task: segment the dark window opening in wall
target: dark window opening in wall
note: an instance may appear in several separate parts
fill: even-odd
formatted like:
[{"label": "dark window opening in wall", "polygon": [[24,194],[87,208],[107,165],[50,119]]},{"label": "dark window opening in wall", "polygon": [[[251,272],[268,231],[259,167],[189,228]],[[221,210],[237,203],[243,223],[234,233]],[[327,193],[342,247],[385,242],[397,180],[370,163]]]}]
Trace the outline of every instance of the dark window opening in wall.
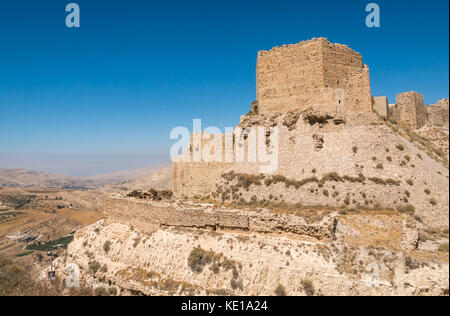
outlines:
[{"label": "dark window opening in wall", "polygon": [[337,101],[340,103],[338,104],[341,104],[341,100]]}]

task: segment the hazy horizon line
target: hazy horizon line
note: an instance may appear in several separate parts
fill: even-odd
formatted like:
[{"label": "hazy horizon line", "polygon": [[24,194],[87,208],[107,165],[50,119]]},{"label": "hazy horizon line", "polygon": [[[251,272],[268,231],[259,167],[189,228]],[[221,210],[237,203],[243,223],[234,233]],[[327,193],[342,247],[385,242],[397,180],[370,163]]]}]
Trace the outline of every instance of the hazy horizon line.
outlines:
[{"label": "hazy horizon line", "polygon": [[0,169],[19,169],[60,174],[81,178],[84,178],[96,175],[115,172],[132,170],[155,166],[170,162],[169,154],[157,153],[0,153]]}]

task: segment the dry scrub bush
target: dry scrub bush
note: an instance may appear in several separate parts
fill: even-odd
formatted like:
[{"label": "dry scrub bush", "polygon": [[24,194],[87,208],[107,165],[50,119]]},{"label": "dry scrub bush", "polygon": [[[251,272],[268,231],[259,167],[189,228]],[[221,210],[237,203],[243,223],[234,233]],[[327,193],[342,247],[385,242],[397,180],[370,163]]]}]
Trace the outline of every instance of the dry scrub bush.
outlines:
[{"label": "dry scrub bush", "polygon": [[284,285],[283,287],[280,283],[275,290],[274,292],[276,296],[287,296],[286,289],[285,291]]},{"label": "dry scrub bush", "polygon": [[307,296],[313,296],[315,292],[315,290],[312,281],[305,279],[301,281],[301,283],[305,292]]}]

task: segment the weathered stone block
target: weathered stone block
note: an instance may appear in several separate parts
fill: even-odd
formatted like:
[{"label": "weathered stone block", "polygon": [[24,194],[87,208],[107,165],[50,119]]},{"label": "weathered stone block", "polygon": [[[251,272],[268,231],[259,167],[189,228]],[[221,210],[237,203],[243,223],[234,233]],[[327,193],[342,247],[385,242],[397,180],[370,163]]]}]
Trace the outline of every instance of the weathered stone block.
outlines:
[{"label": "weathered stone block", "polygon": [[417,129],[425,125],[427,116],[426,110],[423,103],[423,95],[417,92],[412,91],[403,93],[397,95],[397,108],[399,111],[400,117],[399,122],[413,129]]},{"label": "weathered stone block", "polygon": [[382,96],[378,97],[374,97],[373,100],[373,110],[379,114],[381,116],[387,118],[388,116],[388,100],[386,96]]}]

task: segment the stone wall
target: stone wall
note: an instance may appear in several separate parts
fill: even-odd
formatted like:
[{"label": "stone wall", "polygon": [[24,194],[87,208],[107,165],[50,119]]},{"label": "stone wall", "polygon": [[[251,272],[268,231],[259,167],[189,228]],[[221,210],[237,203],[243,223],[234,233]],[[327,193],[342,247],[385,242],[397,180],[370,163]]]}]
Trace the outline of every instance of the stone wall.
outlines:
[{"label": "stone wall", "polygon": [[215,184],[218,178],[223,174],[231,170],[232,164],[228,163],[224,163],[210,162],[212,163],[203,162],[193,163],[175,162],[173,165],[174,192],[179,195],[196,196],[194,195],[202,196],[211,192],[211,188],[215,187]]},{"label": "stone wall", "polygon": [[150,233],[161,227],[168,226],[190,228],[210,228],[216,230],[220,229],[248,231],[262,233],[274,233],[287,232],[319,239],[332,238],[337,224],[337,217],[332,215],[326,216],[315,222],[307,222],[303,217],[292,214],[276,214],[261,210],[257,212],[225,209],[214,209],[206,207],[196,206],[177,207],[172,204],[159,203],[120,198],[110,198],[103,201],[102,210],[107,217],[107,222],[120,223],[132,226],[142,232]]},{"label": "stone wall", "polygon": [[371,111],[370,94],[370,84],[368,68],[363,64],[361,55],[345,45],[337,44],[332,44],[325,38],[318,38],[292,45],[285,45],[273,48],[269,51],[259,51],[258,55],[256,75],[257,97],[259,109],[259,113],[279,113],[304,108],[312,108],[316,110],[334,113],[348,110]]},{"label": "stone wall", "polygon": [[[189,157],[188,162],[184,162],[181,156],[176,158],[176,161],[173,162],[173,188],[175,193],[179,195],[197,196],[202,196],[211,192],[210,188],[214,187],[217,179],[224,173],[230,171],[232,167],[232,163],[226,162],[225,150],[230,146],[234,146],[234,138],[232,134],[230,139],[231,144],[227,144],[225,134],[215,135],[210,135],[205,132],[200,133],[193,133],[191,137],[190,148],[183,154]],[[220,155],[222,162],[218,161],[206,162],[204,158],[205,147],[211,145],[209,153],[214,156],[216,148],[221,148],[222,151]],[[200,159],[196,159],[195,155],[199,155]]]},{"label": "stone wall", "polygon": [[320,94],[321,90],[324,86],[322,40],[312,40],[299,43],[295,45],[285,45],[281,47],[276,47],[268,51],[262,51],[258,52],[256,75],[256,92],[260,113],[275,113],[283,110],[287,111],[296,109],[302,106],[306,107],[314,105],[316,96]]},{"label": "stone wall", "polygon": [[[270,194],[289,203],[301,203],[308,205],[326,204],[337,206],[344,205],[347,194],[350,194],[350,206],[367,205],[372,208],[378,203],[385,207],[401,208],[410,203],[415,206],[418,214],[427,222],[433,225],[449,223],[445,216],[448,212],[448,180],[445,176],[449,170],[432,159],[425,153],[391,130],[377,119],[370,124],[362,126],[342,122],[342,118],[328,116],[317,112],[300,110],[274,116],[254,115],[243,118],[242,127],[251,126],[272,126],[276,124],[279,130],[278,167],[274,174],[298,181],[313,177],[321,178],[328,173],[337,173],[342,176],[358,177],[361,172],[366,178],[365,183],[346,181],[331,182],[320,188],[317,183],[311,183],[299,189],[287,188],[282,184],[269,186],[257,186],[249,191],[242,191],[244,199],[249,202],[254,194],[260,200],[264,199],[269,200]],[[216,191],[220,175],[229,171],[242,174],[257,175],[261,173],[258,163],[236,163],[229,164],[193,163],[189,168],[188,177],[180,193],[190,196],[203,196]],[[369,178],[391,179],[400,182],[400,186],[373,183]],[[428,195],[424,193],[424,183],[432,193]],[[437,205],[433,206],[428,200],[432,198],[437,200]],[[338,191],[340,195],[332,197],[333,191]],[[405,195],[406,190],[410,192],[411,198]],[[324,189],[328,190],[329,196],[325,196]],[[362,193],[371,197],[365,199]],[[217,198],[222,198],[220,193]],[[412,185],[407,183],[411,180]]]},{"label": "stone wall", "polygon": [[[337,44],[332,44],[325,38],[318,38],[292,45],[284,45],[280,47],[276,47],[269,51],[259,51],[256,72],[257,101],[252,103],[251,115],[266,114],[274,118],[278,115],[289,111],[304,110],[311,108],[322,113],[321,115],[339,115],[348,125],[368,125],[373,121],[371,100],[369,70],[363,63],[361,55],[345,45]],[[259,165],[255,163],[240,164],[214,162],[175,162],[174,167],[174,190],[175,194],[196,195],[205,195],[210,193],[220,175],[231,170],[244,170],[248,173],[259,173]],[[193,161],[193,152],[197,147],[191,138],[190,159]],[[286,134],[279,137],[288,137]]]},{"label": "stone wall", "polygon": [[379,97],[374,97],[373,100],[373,110],[383,117],[386,118],[388,117],[388,100],[386,96],[381,96]]},{"label": "stone wall", "polygon": [[360,70],[349,75],[344,81],[344,93],[345,97],[344,106],[341,106],[341,110],[340,113],[348,113],[352,112],[361,113],[368,112],[372,111],[372,99],[371,95],[370,86],[369,70],[367,65]]},{"label": "stone wall", "polygon": [[388,105],[387,114],[387,118],[391,120],[399,121],[400,119],[400,113],[399,109],[398,109],[396,104],[390,104]]},{"label": "stone wall", "polygon": [[401,93],[397,95],[397,103],[396,105],[399,112],[400,117],[399,122],[407,126],[412,129],[417,129],[425,125],[427,117],[427,113],[423,102],[423,98],[422,94],[412,91],[408,92]]},{"label": "stone wall", "polygon": [[437,104],[432,105],[428,105],[426,106],[427,116],[427,120],[430,125],[441,127],[449,127],[449,99],[442,99],[444,100],[440,100]]},{"label": "stone wall", "polygon": [[[423,105],[423,96],[419,93],[413,91],[402,93],[397,95],[397,104],[389,104],[387,107],[387,115],[388,119],[392,119],[405,125],[412,129],[418,129],[422,127],[426,124],[433,126],[448,128],[449,124],[449,99],[444,99],[433,105]],[[384,109],[384,100],[378,100],[378,98],[374,98],[374,110],[378,112],[381,115],[378,109],[381,105]]]}]

